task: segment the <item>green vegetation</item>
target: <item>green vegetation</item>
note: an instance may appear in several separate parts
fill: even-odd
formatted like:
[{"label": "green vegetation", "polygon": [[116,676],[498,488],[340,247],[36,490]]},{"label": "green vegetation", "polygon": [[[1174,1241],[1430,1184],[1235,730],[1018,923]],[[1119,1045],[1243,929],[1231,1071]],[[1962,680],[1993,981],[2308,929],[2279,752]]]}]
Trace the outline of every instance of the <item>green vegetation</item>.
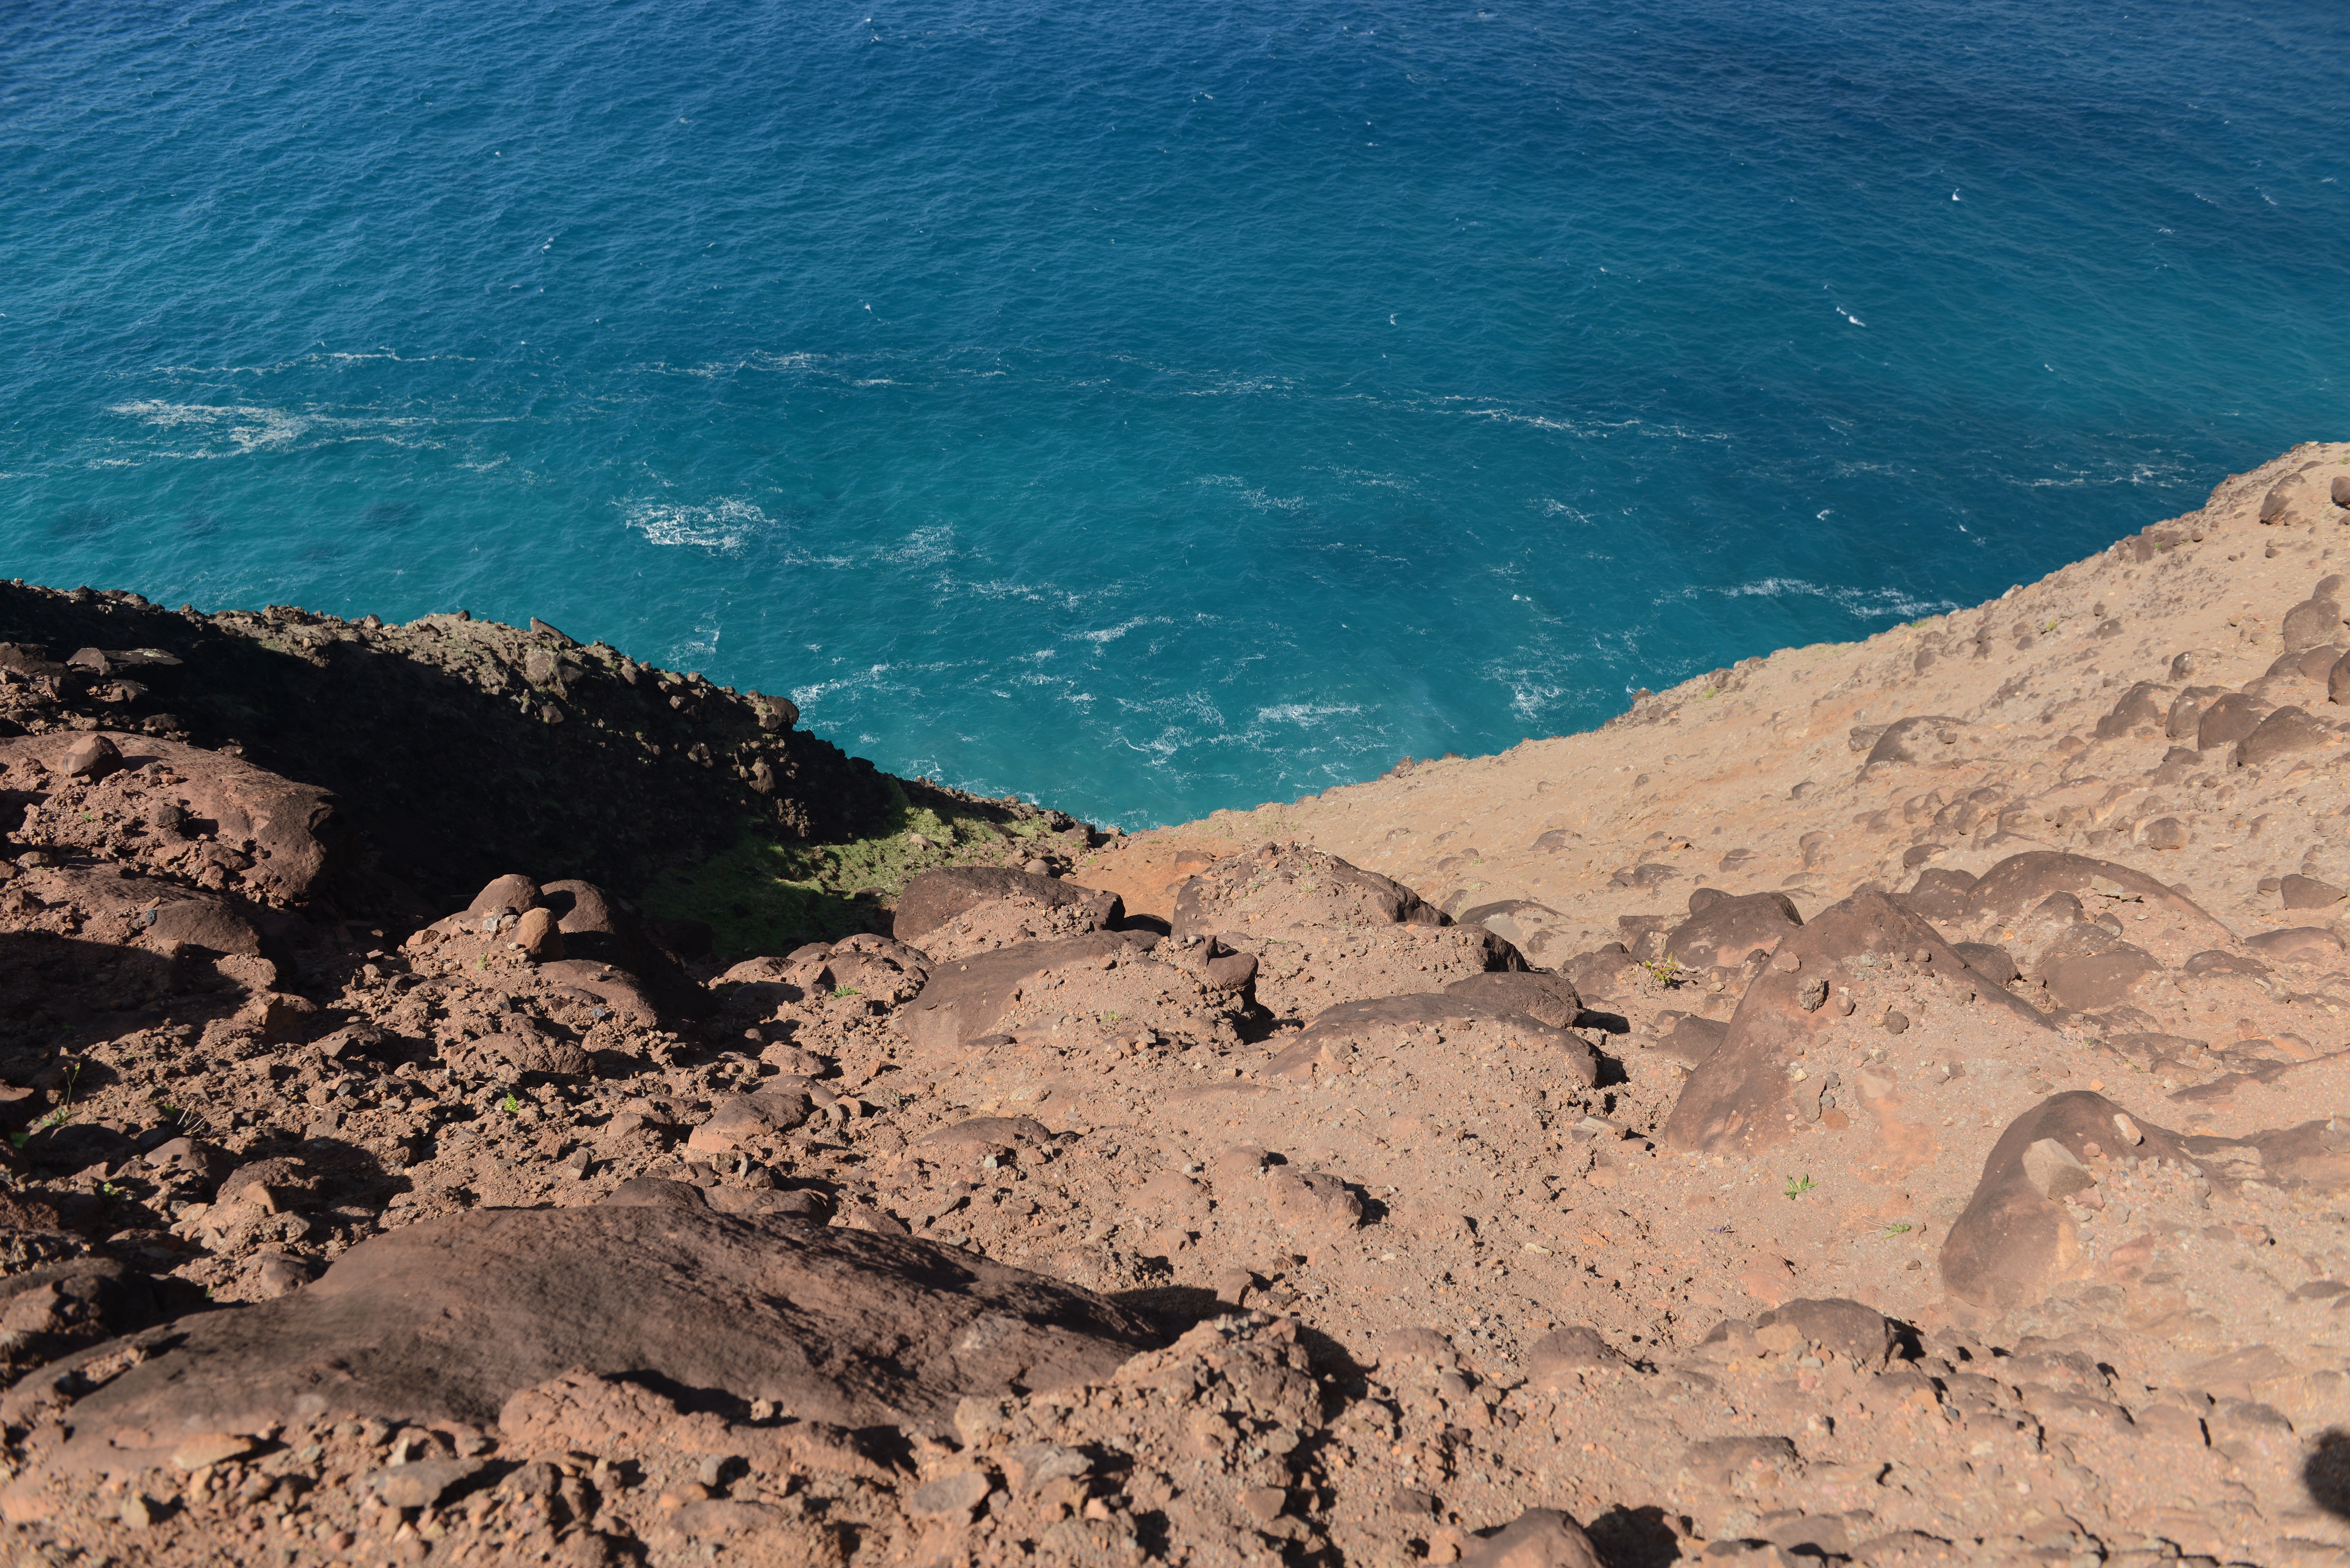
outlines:
[{"label": "green vegetation", "polygon": [[64,1098],[61,1104],[21,1131],[12,1136],[11,1142],[18,1149],[23,1149],[36,1134],[65,1124],[71,1119],[73,1098],[81,1063],[76,1060],[68,1067],[66,1079]]},{"label": "green vegetation", "polygon": [[1783,1195],[1792,1201],[1807,1192],[1814,1190],[1815,1185],[1809,1174],[1799,1179],[1790,1175]]},{"label": "green vegetation", "polygon": [[518,1099],[513,1093],[508,1093],[497,1104],[497,1108],[510,1115],[518,1115],[521,1106]]},{"label": "green vegetation", "polygon": [[1659,984],[1670,988],[1676,987],[1682,981],[1683,974],[1682,967],[1673,956],[1669,953],[1659,960],[1644,963],[1643,967]]},{"label": "green vegetation", "polygon": [[894,898],[915,875],[940,866],[995,859],[1008,843],[1049,836],[1053,829],[1044,815],[987,803],[963,804],[941,793],[924,791],[921,802],[910,797],[902,781],[891,779],[889,815],[884,832],[833,845],[777,842],[764,826],[746,822],[731,847],[703,860],[668,870],[647,890],[645,904],[657,918],[701,920],[711,927],[719,954],[785,953],[806,942],[831,940],[882,924],[874,899]]}]

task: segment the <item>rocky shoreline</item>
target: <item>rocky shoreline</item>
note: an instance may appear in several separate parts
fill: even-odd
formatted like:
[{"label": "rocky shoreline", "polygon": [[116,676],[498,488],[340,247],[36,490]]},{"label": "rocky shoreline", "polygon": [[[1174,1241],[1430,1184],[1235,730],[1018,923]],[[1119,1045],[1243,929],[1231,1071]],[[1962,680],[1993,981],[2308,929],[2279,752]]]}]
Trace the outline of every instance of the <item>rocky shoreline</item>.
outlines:
[{"label": "rocky shoreline", "polygon": [[1784,650],[1649,696],[1605,729],[1128,838],[1043,809],[889,778],[801,731],[789,702],[643,665],[545,626],[166,611],[129,594],[0,585],[0,1530],[12,1561],[172,1563],[2337,1563],[2350,1547],[2350,445],[2298,448],[2175,518],[1990,604],[1850,644]]}]

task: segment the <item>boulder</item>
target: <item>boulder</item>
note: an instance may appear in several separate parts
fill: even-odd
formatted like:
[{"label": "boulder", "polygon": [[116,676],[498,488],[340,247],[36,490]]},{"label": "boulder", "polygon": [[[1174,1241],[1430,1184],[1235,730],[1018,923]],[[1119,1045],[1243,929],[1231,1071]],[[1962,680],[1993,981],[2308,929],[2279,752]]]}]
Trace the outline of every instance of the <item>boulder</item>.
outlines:
[{"label": "boulder", "polygon": [[2300,706],[2284,706],[2266,715],[2237,745],[2233,759],[2237,766],[2258,765],[2285,755],[2327,747],[2340,739],[2331,726],[2314,718]]},{"label": "boulder", "polygon": [[0,1418],[21,1424],[34,1404],[69,1402],[73,1437],[52,1463],[56,1469],[162,1465],[185,1432],[265,1433],[287,1422],[338,1416],[422,1425],[460,1421],[488,1428],[513,1396],[567,1373],[614,1374],[740,1400],[770,1399],[797,1416],[856,1428],[889,1423],[948,1436],[957,1401],[1097,1382],[1159,1337],[1143,1319],[1101,1296],[935,1244],[862,1231],[663,1205],[540,1210],[485,1210],[411,1225],[352,1247],[310,1287],[260,1304],[182,1317],[136,1339],[147,1358],[78,1399],[83,1361],[124,1357],[130,1345],[103,1345],[19,1384],[0,1405]]},{"label": "boulder", "polygon": [[[124,765],[88,776],[67,779],[26,812],[20,841],[130,857],[142,865],[276,907],[309,905],[323,897],[346,863],[347,838],[331,792],[280,777],[223,753],[125,732],[99,735],[118,750]],[[45,735],[0,740],[0,772],[30,759],[50,769],[61,762],[57,736]],[[146,822],[151,829],[125,845],[118,824],[124,818]]]},{"label": "boulder", "polygon": [[[2010,1028],[2025,1035],[2044,1036],[2048,1027],[2029,1006],[1971,970],[1931,926],[1882,891],[1863,890],[1822,912],[1782,940],[1778,955],[1797,960],[1795,970],[1767,966],[1745,990],[1720,1047],[1691,1069],[1663,1132],[1666,1143],[1685,1151],[1755,1153],[1778,1143],[1812,1120],[1824,1072],[1831,1065],[1858,1071],[1858,1046],[1848,1033],[1831,1047],[1839,1010],[1804,1002],[1805,988],[1824,986],[1831,996],[1850,987],[1856,963],[1878,972],[1894,964],[1947,986],[1953,998],[1963,990],[1976,994],[1972,1005],[2005,1018]],[[1798,1055],[1809,1058],[1805,1080],[1790,1075]],[[1798,1087],[1811,1085],[1799,1103]]]},{"label": "boulder", "polygon": [[1186,881],[1177,894],[1172,926],[1175,938],[1220,935],[1230,940],[1251,935],[1272,935],[1298,929],[1341,930],[1400,924],[1442,926],[1448,919],[1404,886],[1324,853],[1293,845],[1274,846],[1219,860]]},{"label": "boulder", "polygon": [[1860,1303],[1842,1298],[1792,1300],[1763,1313],[1754,1320],[1755,1330],[1767,1345],[1771,1341],[1762,1333],[1775,1324],[1784,1325],[1804,1343],[1830,1350],[1847,1364],[1867,1371],[1880,1368],[1892,1357],[1898,1343],[1894,1325],[1878,1312]]},{"label": "boulder", "polygon": [[1600,1568],[1601,1559],[1585,1532],[1566,1514],[1551,1509],[1532,1509],[1488,1537],[1470,1542],[1458,1558],[1461,1568]]},{"label": "boulder", "polygon": [[1908,892],[1901,896],[1904,903],[1923,918],[1939,925],[1961,919],[1967,913],[1969,899],[1977,879],[1973,874],[1955,868],[1929,867],[1920,872]]},{"label": "boulder", "polygon": [[2332,930],[2323,928],[2292,928],[2256,934],[2245,939],[2244,945],[2265,961],[2305,966],[2319,966],[2335,963],[2345,951],[2343,940]]},{"label": "boulder", "polygon": [[1144,933],[1103,932],[977,954],[933,970],[903,1016],[906,1033],[919,1054],[949,1054],[981,1037],[1017,1027],[1028,1019],[1104,1018],[1115,1012],[1122,1029],[1149,1029],[1164,1038],[1201,1040],[1232,1034],[1232,1020],[1246,1003],[1238,993],[1210,986],[1205,977],[1152,956],[1159,940]]},{"label": "boulder", "polygon": [[2297,652],[2333,642],[2344,624],[2341,607],[2330,598],[2314,597],[2293,607],[2282,618],[2281,631],[2286,652]]},{"label": "boulder", "polygon": [[2126,691],[2108,713],[2098,721],[2095,732],[2099,739],[2113,739],[2127,735],[2131,731],[2141,726],[2162,727],[2172,701],[2172,688],[2155,682],[2140,681]]},{"label": "boulder", "polygon": [[2244,692],[2228,692],[2215,698],[2203,707],[2197,725],[2195,745],[2199,752],[2239,742],[2253,732],[2268,711],[2268,704]]},{"label": "boulder", "polygon": [[2226,688],[2209,685],[2191,686],[2180,692],[2171,704],[2164,731],[2168,737],[2174,740],[2192,740],[2197,736],[2205,705],[2213,699],[2225,693]]},{"label": "boulder", "polygon": [[2291,910],[2318,909],[2329,907],[2348,896],[2341,887],[2321,880],[2299,875],[2289,875],[2282,878],[2280,888],[2282,908]]},{"label": "boulder", "polygon": [[1449,983],[1444,993],[1501,1012],[1520,1013],[1556,1029],[1571,1028],[1582,1012],[1582,1001],[1575,987],[1562,976],[1544,972],[1498,971],[1474,974]]},{"label": "boulder", "polygon": [[1784,895],[1773,891],[1740,896],[1723,895],[1705,901],[1700,909],[1693,894],[1691,916],[1670,931],[1665,945],[1668,954],[1681,964],[1698,968],[1736,968],[1753,949],[1775,949],[1783,936],[1804,923],[1793,902]]},{"label": "boulder", "polygon": [[1579,1035],[1511,1006],[1506,997],[1497,1004],[1478,998],[1443,993],[1425,993],[1364,1000],[1338,1004],[1321,1013],[1267,1062],[1265,1075],[1277,1078],[1306,1079],[1320,1075],[1347,1075],[1357,1068],[1357,1058],[1378,1059],[1440,1049],[1452,1059],[1492,1050],[1539,1064],[1540,1071],[1586,1087],[1597,1082],[1597,1061],[1590,1047]]},{"label": "boulder", "polygon": [[[2018,926],[2059,895],[2073,901],[2068,912],[2074,921],[2089,913],[2082,902],[2165,911],[2178,919],[2143,921],[2144,933],[2134,931],[2145,947],[2165,964],[2177,964],[2190,952],[2232,942],[2232,933],[2191,899],[2150,875],[2119,863],[2057,851],[2034,850],[2010,857],[1985,871],[1969,898],[1969,919],[1998,922],[2002,928]],[[2039,956],[2036,945],[2028,957],[2002,939],[2032,971]]]},{"label": "boulder", "polygon": [[1925,715],[1904,718],[1887,725],[1871,745],[1863,767],[1883,763],[1901,764],[1938,763],[1953,760],[1961,753],[1962,737],[1968,726],[1964,720],[1948,716]]},{"label": "boulder", "polygon": [[1097,930],[1124,919],[1124,904],[1118,897],[1052,877],[1002,867],[949,867],[921,873],[910,880],[898,898],[893,913],[892,933],[900,943],[919,944],[920,939],[972,907],[1000,899],[1019,898],[1051,908],[1075,906],[1091,912]]},{"label": "boulder", "polygon": [[[2006,1127],[1990,1152],[1968,1205],[1946,1234],[1939,1260],[1943,1282],[1952,1295],[1977,1307],[2005,1311],[2038,1301],[2053,1284],[2075,1275],[2084,1261],[2078,1230],[2063,1199],[2097,1182],[2091,1171],[2098,1154],[2120,1147],[2123,1136],[2115,1117],[2126,1114],[2116,1103],[2088,1090],[2054,1095],[2025,1112]],[[2186,1158],[2186,1141],[2166,1129],[2132,1116],[2128,1124],[2145,1141],[2129,1146],[2133,1155]]]}]

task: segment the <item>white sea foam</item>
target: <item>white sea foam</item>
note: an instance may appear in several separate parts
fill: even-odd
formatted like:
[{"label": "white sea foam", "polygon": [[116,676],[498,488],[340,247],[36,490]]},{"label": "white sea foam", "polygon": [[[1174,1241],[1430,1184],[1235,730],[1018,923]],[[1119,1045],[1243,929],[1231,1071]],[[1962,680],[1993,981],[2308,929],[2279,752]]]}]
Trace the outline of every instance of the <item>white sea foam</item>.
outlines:
[{"label": "white sea foam", "polygon": [[1363,711],[1358,704],[1321,704],[1297,702],[1263,707],[1257,710],[1257,722],[1312,725],[1328,718],[1356,715]]},{"label": "white sea foam", "polygon": [[725,497],[705,504],[687,504],[657,500],[635,499],[614,502],[624,510],[624,524],[640,534],[649,543],[660,545],[681,545],[729,551],[740,548],[748,539],[773,527],[772,520],[754,503],[740,497]]},{"label": "white sea foam", "polygon": [[1862,617],[1889,617],[1908,619],[1959,608],[1957,600],[1921,600],[1892,587],[1871,589],[1825,586],[1799,578],[1774,576],[1725,587],[1691,588],[1668,597],[1681,598],[1702,593],[1726,597],[1807,597],[1833,601],[1851,614]]},{"label": "white sea foam", "polygon": [[1120,639],[1135,629],[1150,625],[1167,625],[1172,623],[1163,617],[1138,617],[1110,628],[1069,634],[1075,638],[1102,646]]},{"label": "white sea foam", "polygon": [[1263,490],[1251,485],[1243,477],[1232,475],[1205,475],[1195,481],[1195,484],[1229,489],[1244,504],[1257,510],[1292,512],[1305,509],[1309,504],[1305,497],[1274,497]]}]

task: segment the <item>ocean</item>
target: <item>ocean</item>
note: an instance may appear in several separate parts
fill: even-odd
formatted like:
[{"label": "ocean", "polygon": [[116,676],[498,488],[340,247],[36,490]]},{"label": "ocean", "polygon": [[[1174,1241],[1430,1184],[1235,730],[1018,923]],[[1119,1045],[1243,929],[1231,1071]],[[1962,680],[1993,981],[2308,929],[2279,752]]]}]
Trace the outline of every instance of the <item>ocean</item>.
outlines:
[{"label": "ocean", "polygon": [[7,576],[136,589],[165,603],[544,619],[638,656],[797,700],[805,726],[888,768],[1136,828],[1369,777],[1406,754],[1472,753],[1596,724],[1648,688],[1783,645],[1855,638],[2040,576],[2296,442],[2350,434],[2350,9],[2336,4],[1674,3],[781,5],[574,0],[205,0],[174,5],[20,3],[0,13],[0,533]]}]

